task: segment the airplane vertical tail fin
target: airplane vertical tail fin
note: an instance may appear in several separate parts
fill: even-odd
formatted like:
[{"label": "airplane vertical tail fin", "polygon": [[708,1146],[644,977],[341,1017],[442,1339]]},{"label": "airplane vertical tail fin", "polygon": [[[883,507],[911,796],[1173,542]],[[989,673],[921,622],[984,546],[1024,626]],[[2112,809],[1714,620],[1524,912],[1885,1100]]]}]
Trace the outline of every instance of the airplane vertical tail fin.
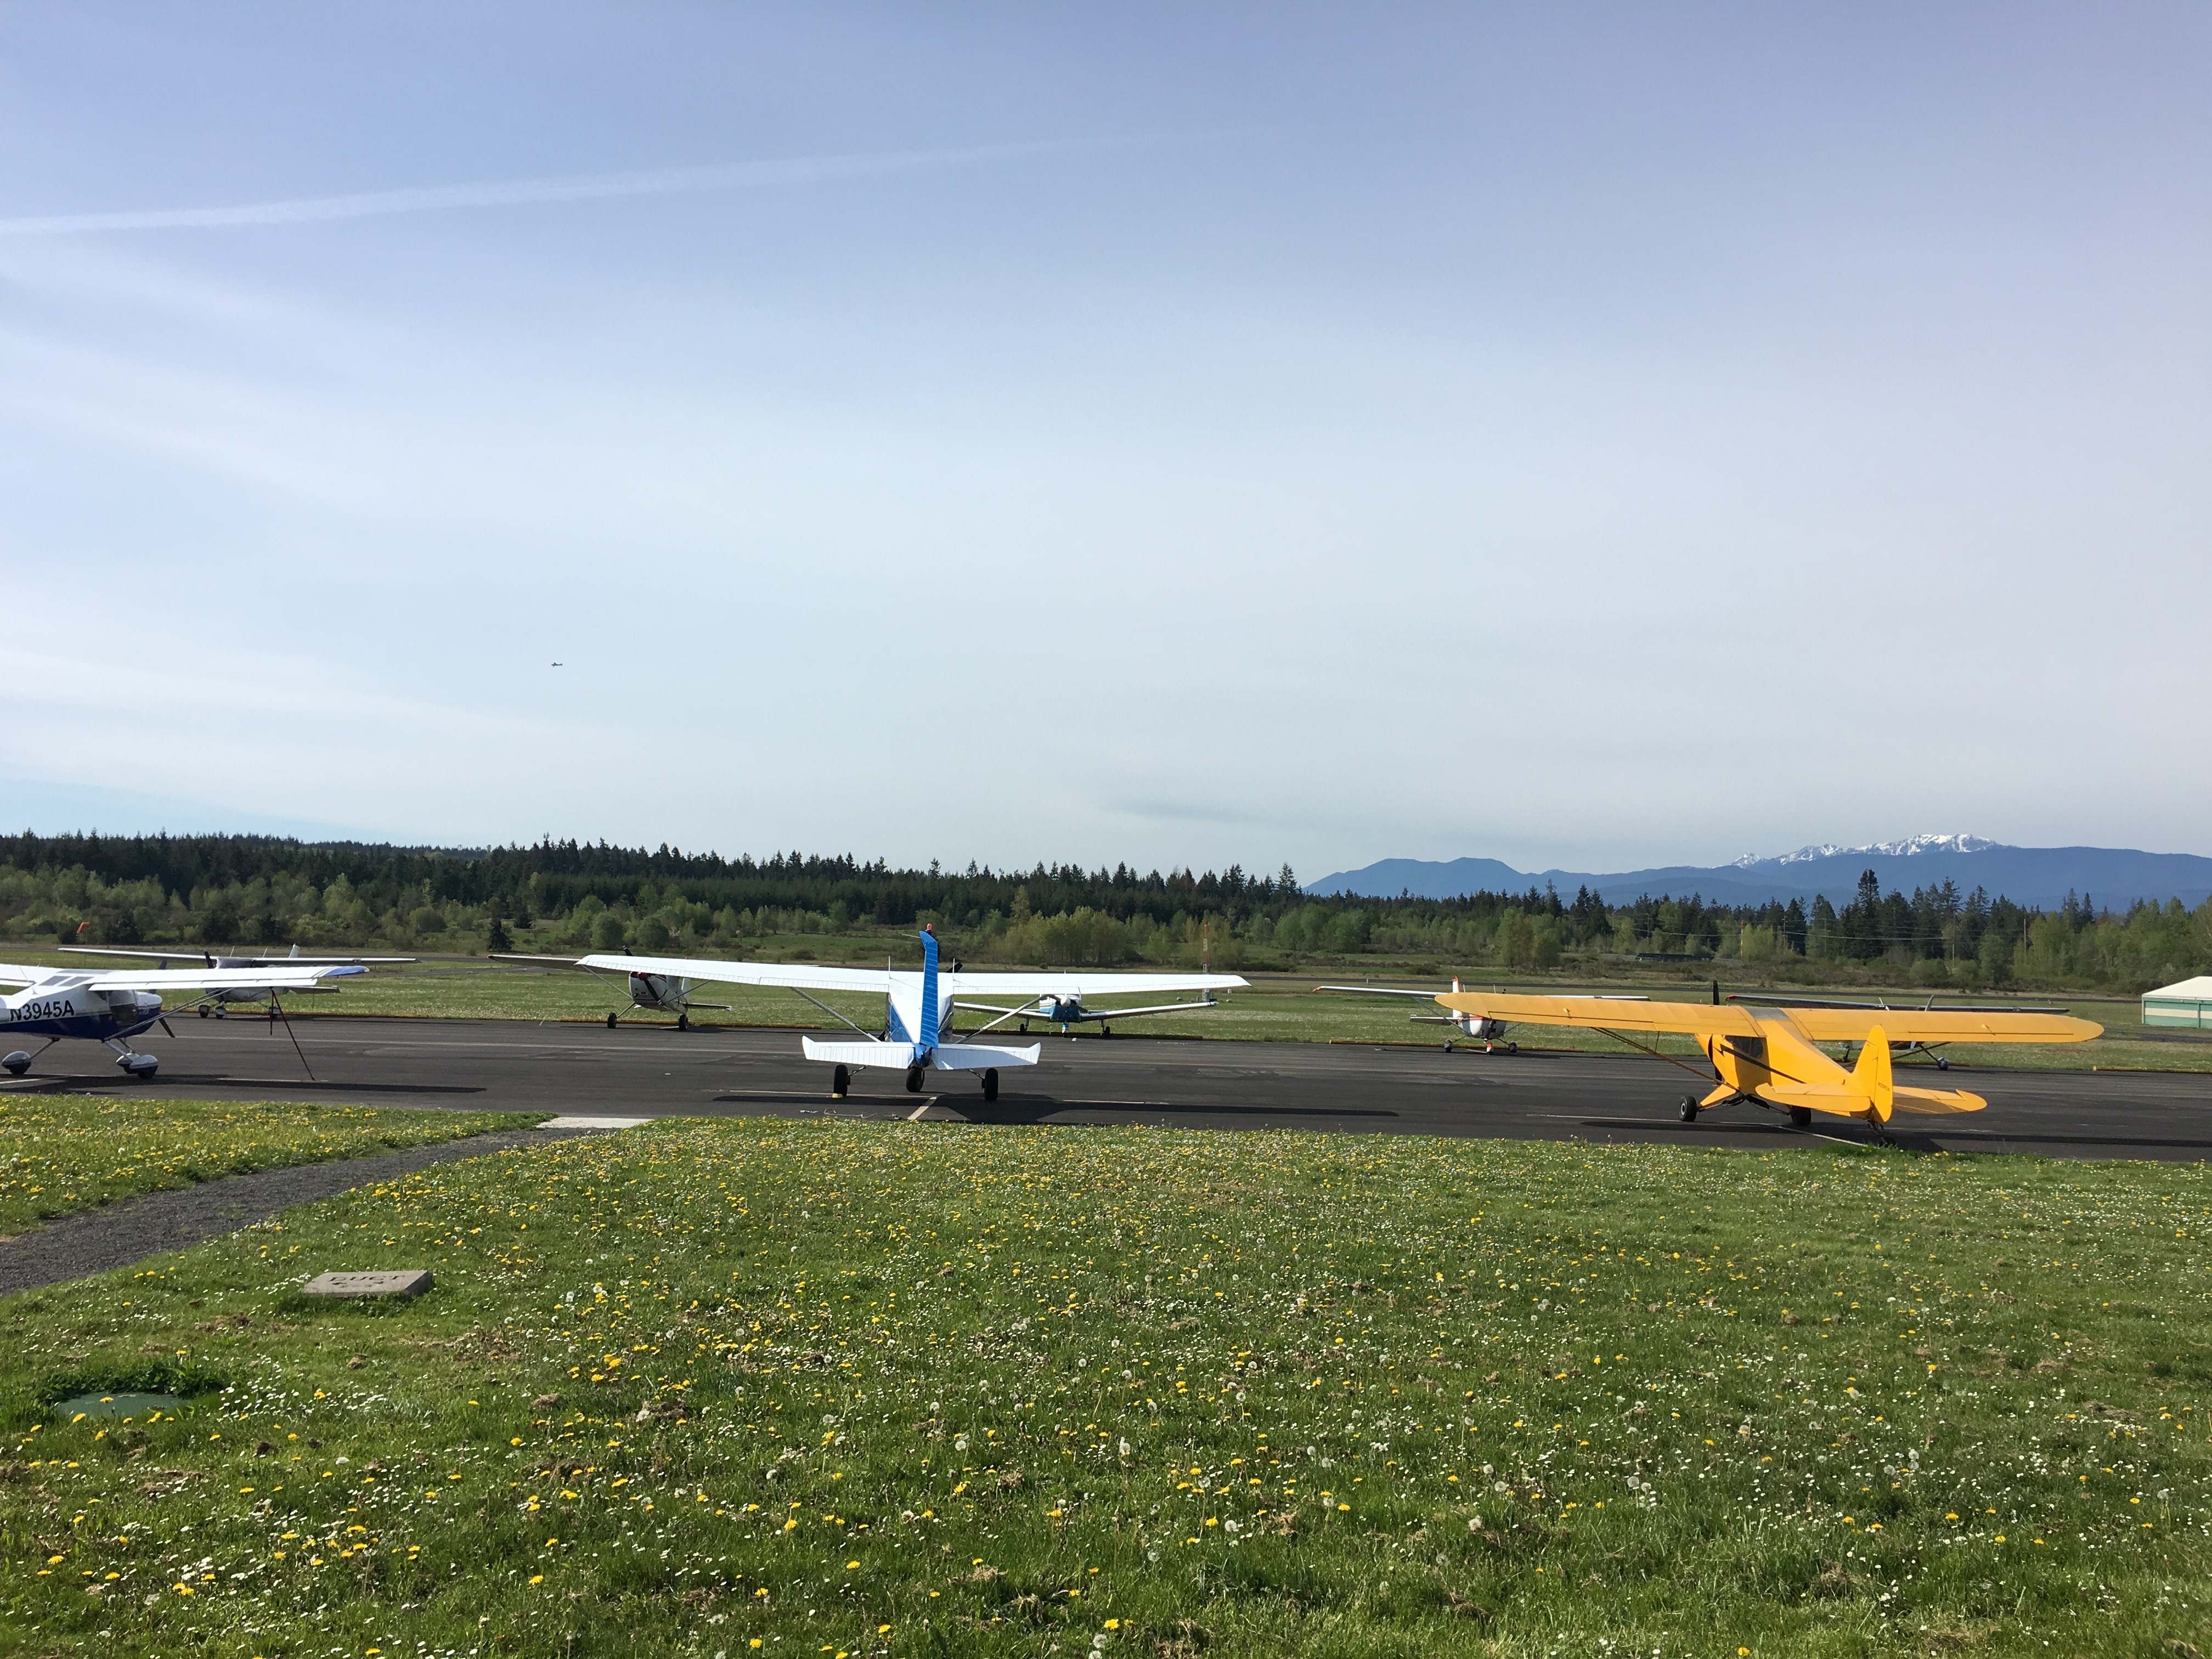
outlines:
[{"label": "airplane vertical tail fin", "polygon": [[1888,1042],[1881,1025],[1870,1027],[1858,1060],[1850,1075],[1849,1087],[1852,1094],[1866,1100],[1876,1121],[1887,1122],[1892,1115],[1895,1098],[1893,1066]]},{"label": "airplane vertical tail fin", "polygon": [[939,945],[931,930],[926,927],[921,933],[924,957],[919,1028],[915,1034],[917,1048],[924,1051],[933,1048],[938,1043],[940,1018],[940,1007],[938,976]]}]

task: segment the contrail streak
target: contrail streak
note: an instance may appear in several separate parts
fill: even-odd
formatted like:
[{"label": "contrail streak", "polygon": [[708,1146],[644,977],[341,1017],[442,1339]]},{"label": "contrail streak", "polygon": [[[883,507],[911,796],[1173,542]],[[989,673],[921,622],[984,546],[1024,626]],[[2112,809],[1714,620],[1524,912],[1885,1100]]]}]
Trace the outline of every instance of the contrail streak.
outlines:
[{"label": "contrail streak", "polygon": [[0,237],[57,236],[104,232],[292,224],[473,207],[517,205],[748,189],[898,173],[1022,157],[1082,146],[1069,143],[1035,143],[859,155],[832,155],[626,173],[580,174],[544,179],[472,183],[210,207],[129,210],[0,219]]}]

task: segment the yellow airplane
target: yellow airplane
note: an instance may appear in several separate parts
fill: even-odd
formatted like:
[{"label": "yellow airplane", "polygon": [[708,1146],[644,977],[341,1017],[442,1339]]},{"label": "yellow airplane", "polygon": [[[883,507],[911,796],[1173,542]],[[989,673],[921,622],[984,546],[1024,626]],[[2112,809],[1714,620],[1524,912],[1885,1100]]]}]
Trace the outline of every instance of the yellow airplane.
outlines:
[{"label": "yellow airplane", "polygon": [[[1748,1006],[1654,1001],[1638,998],[1516,994],[1455,988],[1434,1000],[1454,1014],[1481,1020],[1559,1025],[1599,1030],[1656,1055],[1657,1052],[1625,1033],[1680,1033],[1696,1037],[1717,1075],[1719,1085],[1702,1097],[1684,1097],[1682,1121],[1693,1123],[1702,1110],[1739,1101],[1785,1109],[1795,1125],[1809,1126],[1814,1111],[1885,1125],[1895,1110],[1932,1115],[1982,1110],[1986,1100],[1968,1091],[1899,1085],[1893,1078],[1892,1043],[2074,1043],[2095,1038],[2104,1028],[2093,1022],[2058,1013],[1967,1009]],[[1849,1071],[1815,1045],[1821,1042],[1863,1043],[1856,1063]]]}]

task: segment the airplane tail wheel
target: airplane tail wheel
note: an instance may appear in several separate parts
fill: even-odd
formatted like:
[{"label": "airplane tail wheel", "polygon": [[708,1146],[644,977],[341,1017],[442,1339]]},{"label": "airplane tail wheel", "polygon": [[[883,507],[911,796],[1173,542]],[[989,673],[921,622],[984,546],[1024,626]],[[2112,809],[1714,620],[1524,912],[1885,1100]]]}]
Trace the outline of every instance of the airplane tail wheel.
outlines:
[{"label": "airplane tail wheel", "polygon": [[1810,1127],[1813,1121],[1813,1110],[1809,1107],[1794,1106],[1789,1109],[1790,1120],[1794,1126],[1802,1128]]},{"label": "airplane tail wheel", "polygon": [[608,1029],[616,1029],[617,1023],[617,1015],[611,1012],[606,1017],[605,1024]]},{"label": "airplane tail wheel", "polygon": [[907,1092],[918,1094],[921,1091],[924,1078],[923,1068],[918,1066],[909,1069],[906,1075],[905,1088]]},{"label": "airplane tail wheel", "polygon": [[1698,1119],[1699,1109],[1698,1104],[1695,1097],[1685,1096],[1680,1103],[1680,1119],[1686,1123],[1694,1123]]},{"label": "airplane tail wheel", "polygon": [[690,1028],[688,1018],[688,1013],[679,1012],[676,1028],[682,1031],[687,1031]]},{"label": "airplane tail wheel", "polygon": [[833,1067],[831,1095],[834,1099],[843,1099],[847,1096],[850,1083],[850,1071],[846,1066],[841,1064]]},{"label": "airplane tail wheel", "polygon": [[982,1075],[982,1092],[985,1102],[994,1102],[998,1098],[1000,1089],[1000,1079],[997,1069],[986,1069]]}]

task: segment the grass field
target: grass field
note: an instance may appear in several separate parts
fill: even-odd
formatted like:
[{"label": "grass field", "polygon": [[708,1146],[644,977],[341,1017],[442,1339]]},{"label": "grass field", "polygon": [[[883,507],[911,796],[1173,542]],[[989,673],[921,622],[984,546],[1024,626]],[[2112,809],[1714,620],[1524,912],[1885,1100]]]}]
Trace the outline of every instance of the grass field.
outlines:
[{"label": "grass field", "polygon": [[435,1143],[495,1129],[529,1127],[545,1115],[398,1110],[313,1103],[210,1102],[134,1095],[130,1098],[0,1093],[0,1237],[14,1235],[43,1220],[161,1188],[178,1188],[252,1170],[355,1157]]},{"label": "grass field", "polygon": [[[921,1655],[2159,1654],[2166,1639],[2212,1644],[2206,1171],[2201,1167],[1260,1134],[721,1121],[673,1123],[440,1166],[107,1279],[0,1303],[14,1361],[0,1396],[0,1649],[126,1655]],[[40,1400],[155,1364],[229,1384],[180,1421],[42,1424]],[[308,1304],[295,1292],[314,1271],[430,1266],[438,1288],[393,1308]]]}]

